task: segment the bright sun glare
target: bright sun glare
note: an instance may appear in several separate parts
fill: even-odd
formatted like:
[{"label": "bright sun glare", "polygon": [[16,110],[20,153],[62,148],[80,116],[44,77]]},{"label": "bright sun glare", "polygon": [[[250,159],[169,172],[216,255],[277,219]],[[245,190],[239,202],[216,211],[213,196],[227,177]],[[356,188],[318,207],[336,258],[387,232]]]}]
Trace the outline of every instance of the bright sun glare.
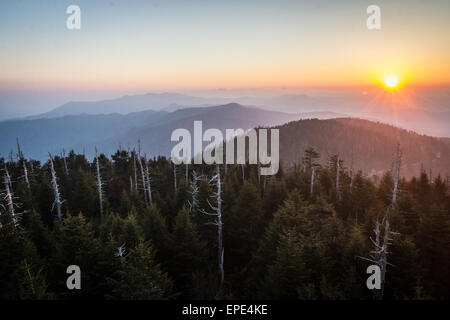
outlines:
[{"label": "bright sun glare", "polygon": [[385,78],[384,83],[388,88],[394,88],[398,86],[399,81],[398,77],[394,76],[389,76]]}]

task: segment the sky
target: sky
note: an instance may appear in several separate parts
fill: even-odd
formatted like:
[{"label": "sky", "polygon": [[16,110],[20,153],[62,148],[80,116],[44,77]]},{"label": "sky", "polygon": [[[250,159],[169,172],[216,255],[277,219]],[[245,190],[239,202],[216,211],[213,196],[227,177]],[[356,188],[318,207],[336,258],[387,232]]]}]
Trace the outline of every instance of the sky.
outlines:
[{"label": "sky", "polygon": [[[374,85],[386,76],[394,74],[410,85],[438,86],[450,84],[450,74],[442,70],[450,70],[450,0],[421,1],[411,0],[388,1],[370,0],[327,1],[323,0],[301,1],[229,0],[225,1],[181,0],[150,1],[56,0],[38,1],[0,0],[0,118],[19,116],[46,111],[68,101],[108,98],[133,93],[155,91],[184,91],[249,88],[365,86]],[[76,3],[81,9],[81,30],[68,30],[66,26],[66,7]],[[381,9],[381,30],[370,30],[366,27],[367,7],[376,3]]]}]

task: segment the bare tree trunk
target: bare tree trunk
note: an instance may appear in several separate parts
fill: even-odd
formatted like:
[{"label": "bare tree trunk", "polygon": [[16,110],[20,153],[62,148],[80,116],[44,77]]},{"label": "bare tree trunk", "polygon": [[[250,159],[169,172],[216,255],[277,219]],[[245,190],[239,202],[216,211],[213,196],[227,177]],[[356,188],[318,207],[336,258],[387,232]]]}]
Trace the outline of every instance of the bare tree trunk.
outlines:
[{"label": "bare tree trunk", "polygon": [[149,203],[152,207],[153,204],[151,190],[151,179],[150,177],[148,163],[147,158],[145,158],[145,171],[147,186],[147,190]]},{"label": "bare tree trunk", "polygon": [[402,154],[399,143],[397,146],[397,152],[395,164],[394,182],[394,186],[392,200],[392,205],[396,203],[398,194],[399,184],[400,176],[401,162]]},{"label": "bare tree trunk", "polygon": [[213,210],[213,213],[209,213],[204,210],[201,210],[202,213],[212,216],[216,216],[216,220],[213,224],[217,226],[218,230],[218,264],[220,275],[220,288],[224,287],[223,286],[224,278],[224,258],[223,237],[222,233],[223,229],[222,216],[222,211],[221,182],[220,169],[219,165],[216,165],[216,174],[210,179],[209,183],[212,184],[216,187],[216,192],[214,193],[215,199],[216,197],[217,206],[213,206],[208,200],[209,207]]},{"label": "bare tree trunk", "polygon": [[49,154],[50,160],[50,165],[52,181],[52,185],[54,192],[55,199],[54,202],[54,207],[56,204],[58,220],[60,224],[62,223],[61,204],[61,199],[58,186],[56,173],[54,168],[53,159],[51,155],[52,154]]},{"label": "bare tree trunk", "polygon": [[19,140],[20,139],[16,138],[18,153],[18,159],[20,160],[24,158],[24,156],[21,150],[20,143],[19,145]]},{"label": "bare tree trunk", "polygon": [[[374,246],[374,249],[370,258],[358,257],[377,265],[380,269],[380,289],[375,289],[374,294],[374,298],[377,300],[381,300],[383,297],[385,285],[386,271],[389,264],[388,259],[389,250],[388,249],[391,244],[392,239],[389,237],[398,233],[390,231],[390,227],[388,219],[389,209],[388,208],[380,226],[378,218],[377,218],[374,231],[375,239],[369,238]],[[381,229],[384,227],[384,230]]]},{"label": "bare tree trunk", "polygon": [[375,230],[376,235],[376,239],[374,243],[375,247],[373,258],[381,270],[381,289],[377,292],[375,292],[375,299],[382,299],[384,293],[385,281],[385,276],[388,263],[387,257],[389,252],[388,248],[392,240],[390,236],[398,233],[390,231],[389,217],[389,213],[390,209],[394,206],[397,201],[399,189],[400,176],[402,157],[402,152],[399,144],[398,143],[394,168],[395,171],[394,176],[394,186],[392,198],[391,207],[387,208],[386,212],[381,225],[384,226],[384,231],[382,243],[380,243],[381,234],[380,227],[379,223],[377,218],[376,228]]},{"label": "bare tree trunk", "polygon": [[17,227],[18,223],[16,215],[14,208],[13,198],[12,191],[10,188],[10,184],[9,179],[6,175],[3,178],[3,180],[5,188],[6,196],[5,196],[8,207],[8,210],[10,214],[13,221],[14,226]]},{"label": "bare tree trunk", "polygon": [[23,166],[25,182],[26,182],[28,190],[31,192],[31,189],[29,180],[28,175],[28,171],[26,166],[26,162],[27,161],[23,160]]},{"label": "bare tree trunk", "polygon": [[65,149],[63,149],[63,159],[65,171],[66,176],[69,176],[69,172],[66,159]]},{"label": "bare tree trunk", "polygon": [[100,172],[100,168],[99,159],[97,151],[97,148],[95,148],[96,154],[96,164],[97,176],[97,180],[99,199],[99,204],[101,221],[103,221],[103,197],[102,192],[103,194],[102,188],[102,184]]},{"label": "bare tree trunk", "polygon": [[199,188],[198,183],[201,179],[201,175],[199,177],[194,169],[192,172],[192,178],[190,186],[191,190],[190,192],[191,194],[191,202],[189,203],[190,207],[190,211],[193,215],[197,212],[198,206],[199,205],[198,198]]},{"label": "bare tree trunk", "polygon": [[134,173],[135,185],[135,189],[137,193],[138,183],[137,178],[137,174],[136,157],[136,153],[137,152],[133,151],[133,155],[134,167]]},{"label": "bare tree trunk", "polygon": [[11,178],[8,171],[6,164],[5,165],[5,174],[8,181],[9,187],[11,191],[12,189],[12,183]]},{"label": "bare tree trunk", "polygon": [[245,182],[245,169],[244,164],[241,164],[242,173],[243,185]]},{"label": "bare tree trunk", "polygon": [[138,162],[140,167],[142,183],[144,192],[144,196],[145,204],[148,204],[146,190],[146,182],[144,169],[142,163],[142,161],[140,156],[139,154]]},{"label": "bare tree trunk", "polygon": [[313,195],[314,185],[315,172],[315,168],[314,166],[312,167],[311,176],[310,192],[311,197]]},{"label": "bare tree trunk", "polygon": [[222,288],[224,280],[224,250],[222,242],[223,237],[222,236],[223,223],[222,222],[222,214],[221,201],[222,203],[221,194],[221,179],[219,166],[217,164],[217,174],[216,172],[217,178],[216,183],[217,191],[216,195],[217,199],[217,215],[218,237],[218,244],[219,264],[219,268],[221,276],[220,288],[221,287]]}]

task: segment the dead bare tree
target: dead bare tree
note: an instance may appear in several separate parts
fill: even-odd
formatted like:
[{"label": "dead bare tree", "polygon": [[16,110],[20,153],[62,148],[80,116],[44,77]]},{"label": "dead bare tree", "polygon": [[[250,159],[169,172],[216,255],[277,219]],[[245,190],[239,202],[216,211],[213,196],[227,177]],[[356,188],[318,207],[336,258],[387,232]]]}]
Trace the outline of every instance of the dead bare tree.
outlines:
[{"label": "dead bare tree", "polygon": [[116,251],[115,256],[117,257],[124,257],[126,254],[126,250],[125,243],[118,247],[117,253]]},{"label": "dead bare tree", "polygon": [[142,160],[140,156],[139,154],[138,161],[140,167],[142,183],[144,194],[145,205],[146,204],[148,204],[146,190],[147,190],[146,186],[145,171],[142,164]]},{"label": "dead bare tree", "polygon": [[3,181],[5,189],[5,198],[8,208],[8,210],[11,216],[14,226],[17,227],[18,225],[18,218],[15,211],[14,206],[12,191],[10,188],[10,184],[9,177],[5,174],[3,177]]},{"label": "dead bare tree", "polygon": [[133,151],[133,155],[134,169],[134,173],[135,185],[135,189],[137,192],[138,185],[137,178],[137,174],[136,157],[136,153],[134,149]]},{"label": "dead bare tree", "polygon": [[6,178],[7,178],[10,190],[12,190],[12,183],[11,178],[8,171],[6,164],[5,165],[5,169],[4,167]]},{"label": "dead bare tree", "polygon": [[17,147],[18,151],[18,153],[17,157],[19,160],[24,158],[23,153],[22,153],[20,145],[19,140],[20,139],[16,138]]},{"label": "dead bare tree", "polygon": [[397,152],[394,167],[395,171],[394,176],[394,185],[391,204],[386,210],[385,214],[380,224],[378,216],[377,218],[374,231],[375,239],[369,238],[374,246],[374,250],[371,253],[370,258],[359,257],[375,264],[380,268],[380,280],[381,284],[380,289],[374,291],[374,298],[378,300],[382,300],[384,291],[386,270],[388,265],[392,265],[388,261],[389,247],[392,243],[392,236],[399,234],[390,230],[389,217],[389,213],[396,203],[398,195],[398,190],[400,175],[402,153],[399,144],[397,147]]},{"label": "dead bare tree", "polygon": [[69,172],[66,159],[65,149],[62,150],[63,157],[63,161],[64,165],[65,173],[66,176],[69,176]]},{"label": "dead bare tree", "polygon": [[387,267],[387,265],[393,265],[388,262],[389,247],[392,243],[392,239],[391,236],[399,233],[390,231],[390,227],[388,219],[389,207],[385,214],[380,225],[378,218],[377,218],[374,231],[375,239],[369,238],[374,246],[374,249],[371,253],[370,258],[358,257],[362,259],[368,261],[377,265],[380,269],[380,289],[376,289],[374,292],[374,298],[378,300],[382,300],[383,296],[385,284],[385,278]]},{"label": "dead bare tree", "polygon": [[62,204],[61,197],[59,191],[59,186],[58,186],[56,173],[54,167],[53,159],[51,154],[49,153],[52,183],[52,187],[54,192],[54,196],[55,198],[52,209],[53,211],[54,206],[56,206],[58,219],[60,224],[62,223],[61,204]]},{"label": "dead bare tree", "polygon": [[29,181],[28,172],[26,164],[26,162],[27,161],[23,160],[23,164],[24,178],[27,185],[28,190],[31,192],[30,182]]},{"label": "dead bare tree", "polygon": [[[23,176],[25,181],[27,185],[28,190],[31,191],[28,175],[28,171],[26,165],[26,161],[23,152],[22,152],[18,138],[16,138],[17,143],[18,155],[18,160],[22,162],[23,170],[24,174]],[[9,173],[8,175],[8,180],[9,178]],[[12,190],[12,186],[10,184],[11,188]]]},{"label": "dead bare tree", "polygon": [[103,193],[102,182],[100,172],[100,168],[98,152],[97,147],[95,147],[95,158],[96,164],[97,182],[99,198],[99,202],[100,216],[102,222],[103,220]]},{"label": "dead bare tree", "polygon": [[195,170],[193,170],[192,173],[192,179],[190,185],[190,189],[189,193],[191,194],[191,201],[188,201],[190,208],[191,215],[196,213],[199,206],[198,193],[199,195],[199,181],[203,178],[197,174]]},{"label": "dead bare tree", "polygon": [[148,162],[146,156],[145,157],[145,173],[146,183],[147,187],[146,188],[148,196],[149,203],[152,207],[153,203],[152,198],[151,181],[149,169]]},{"label": "dead bare tree", "polygon": [[312,197],[313,193],[314,187],[315,171],[315,169],[314,165],[311,169],[311,175],[310,190],[310,194]]},{"label": "dead bare tree", "polygon": [[400,147],[399,143],[397,146],[397,150],[394,168],[395,169],[394,176],[394,184],[392,200],[392,205],[396,204],[399,189],[400,173],[402,156],[402,152],[400,148]]},{"label": "dead bare tree", "polygon": [[222,217],[222,197],[221,180],[220,169],[219,165],[216,165],[216,172],[214,176],[209,180],[209,184],[214,186],[216,190],[213,194],[213,196],[216,200],[216,206],[213,205],[208,201],[210,208],[213,212],[211,213],[206,211],[202,209],[201,212],[207,215],[214,216],[216,217],[216,220],[210,224],[216,225],[218,229],[218,255],[220,278],[220,288],[222,288],[224,280],[224,253],[222,232],[223,228]]}]

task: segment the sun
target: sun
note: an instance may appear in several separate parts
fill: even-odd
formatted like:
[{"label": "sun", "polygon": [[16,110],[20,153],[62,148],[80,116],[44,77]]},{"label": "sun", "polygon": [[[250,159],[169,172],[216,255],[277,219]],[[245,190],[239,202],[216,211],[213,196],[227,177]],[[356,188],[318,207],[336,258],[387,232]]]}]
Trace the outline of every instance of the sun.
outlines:
[{"label": "sun", "polygon": [[384,85],[388,88],[392,89],[396,88],[399,84],[399,78],[396,76],[389,76],[384,79]]}]

